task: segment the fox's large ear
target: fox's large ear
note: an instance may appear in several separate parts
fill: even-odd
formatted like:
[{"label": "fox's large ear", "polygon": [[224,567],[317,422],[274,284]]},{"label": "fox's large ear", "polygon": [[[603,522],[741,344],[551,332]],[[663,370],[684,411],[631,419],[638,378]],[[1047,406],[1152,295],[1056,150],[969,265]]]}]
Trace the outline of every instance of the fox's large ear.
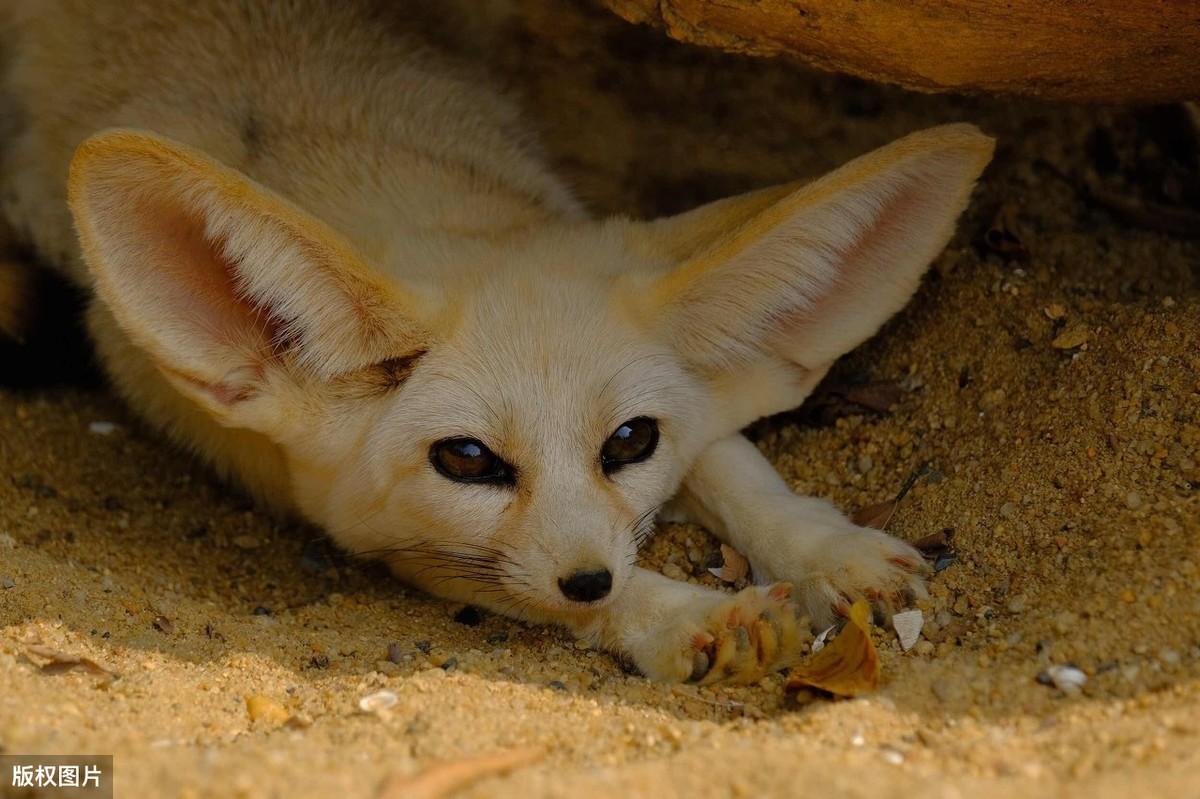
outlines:
[{"label": "fox's large ear", "polygon": [[260,394],[266,383],[283,370],[323,378],[412,353],[428,345],[416,297],[371,273],[351,246],[327,227],[244,176],[188,148],[147,133],[117,130],[99,134],[80,145],[71,167],[68,198],[97,294],[122,328],[175,385],[220,414]]},{"label": "fox's large ear", "polygon": [[778,187],[720,201],[673,218],[635,225],[628,237],[632,247],[663,262],[677,264],[637,291],[640,316],[650,320],[691,361],[707,371],[736,370],[769,353],[810,369],[819,369],[865,340],[908,301],[929,263],[944,247],[980,173],[991,158],[994,141],[969,125],[950,125],[913,134],[855,160],[815,182]]}]

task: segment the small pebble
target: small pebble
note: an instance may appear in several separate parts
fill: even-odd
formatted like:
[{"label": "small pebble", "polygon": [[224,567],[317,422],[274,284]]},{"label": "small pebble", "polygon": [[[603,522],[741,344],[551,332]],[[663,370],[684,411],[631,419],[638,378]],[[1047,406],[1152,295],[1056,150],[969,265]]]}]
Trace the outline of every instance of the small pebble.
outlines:
[{"label": "small pebble", "polygon": [[490,645],[497,645],[506,642],[509,637],[508,631],[499,631],[489,635],[485,640]]},{"label": "small pebble", "polygon": [[114,423],[106,421],[97,421],[89,424],[89,432],[97,435],[106,436],[111,434],[117,429]]},{"label": "small pebble", "polygon": [[7,576],[3,576],[5,577],[0,578],[0,587],[6,590],[14,588],[16,584],[14,580]]},{"label": "small pebble", "polygon": [[1158,658],[1164,665],[1175,666],[1181,664],[1181,656],[1178,651],[1168,648],[1164,648],[1158,652]]},{"label": "small pebble", "polygon": [[548,683],[548,687],[554,690],[561,691],[567,691],[567,687],[562,681],[558,680],[553,680]]},{"label": "small pebble", "polygon": [[387,651],[387,660],[394,664],[398,664],[402,662],[404,653],[401,644],[398,642],[392,642],[388,644]]},{"label": "small pebble", "polygon": [[993,389],[983,394],[979,402],[981,409],[986,410],[990,410],[996,408],[1004,402],[1007,393],[1002,389]]},{"label": "small pebble", "polygon": [[390,708],[396,704],[398,700],[397,696],[394,692],[387,690],[380,690],[362,697],[359,701],[358,706],[360,710],[366,713],[375,713]]},{"label": "small pebble", "polygon": [[1081,670],[1076,667],[1068,665],[1054,665],[1041,672],[1037,676],[1037,681],[1043,685],[1052,686],[1068,695],[1076,695],[1081,691],[1082,687],[1087,681],[1087,675]]},{"label": "small pebble", "polygon": [[665,576],[671,579],[679,581],[685,581],[687,577],[686,573],[677,565],[673,563],[668,563],[663,566],[662,573]]},{"label": "small pebble", "polygon": [[250,550],[257,548],[260,544],[259,540],[256,537],[248,535],[241,535],[234,538],[233,541],[234,545],[241,549]]},{"label": "small pebble", "polygon": [[432,649],[432,645],[430,641],[426,640],[422,640],[417,642],[414,644],[415,648],[424,654],[428,655]]},{"label": "small pebble", "polygon": [[268,723],[276,725],[282,724],[288,719],[289,715],[283,707],[272,699],[263,695],[246,696],[245,700],[248,716],[252,722],[261,720]]},{"label": "small pebble", "polygon": [[1139,494],[1135,492],[1129,492],[1125,499],[1125,504],[1128,509],[1133,510],[1140,508],[1142,504],[1142,500]]},{"label": "small pebble", "polygon": [[1055,616],[1054,621],[1055,629],[1061,634],[1067,634],[1073,631],[1076,627],[1078,623],[1078,617],[1073,613],[1069,611],[1063,611]]},{"label": "small pebble", "polygon": [[962,694],[961,686],[957,683],[951,680],[937,680],[931,684],[931,689],[936,698],[943,703],[949,703],[954,702],[960,698]]},{"label": "small pebble", "polygon": [[447,673],[456,669],[459,661],[456,657],[450,657],[440,664],[440,668]]},{"label": "small pebble", "polygon": [[258,616],[268,616],[272,613],[269,607],[262,605],[260,605],[255,607],[253,611],[253,615]]}]

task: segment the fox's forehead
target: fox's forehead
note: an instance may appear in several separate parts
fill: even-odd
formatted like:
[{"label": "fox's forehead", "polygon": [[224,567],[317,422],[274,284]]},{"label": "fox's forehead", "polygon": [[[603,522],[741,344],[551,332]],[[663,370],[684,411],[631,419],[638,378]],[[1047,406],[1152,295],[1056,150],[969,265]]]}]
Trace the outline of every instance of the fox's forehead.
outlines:
[{"label": "fox's forehead", "polygon": [[420,390],[430,404],[425,424],[437,435],[468,435],[488,438],[488,443],[515,455],[523,451],[541,457],[550,448],[575,447],[591,451],[621,422],[640,415],[661,416],[676,414],[686,407],[692,380],[674,353],[664,344],[651,338],[623,306],[612,281],[567,268],[557,274],[535,274],[521,270],[506,270],[481,280],[460,294],[459,324],[450,338],[431,349],[423,364]]}]

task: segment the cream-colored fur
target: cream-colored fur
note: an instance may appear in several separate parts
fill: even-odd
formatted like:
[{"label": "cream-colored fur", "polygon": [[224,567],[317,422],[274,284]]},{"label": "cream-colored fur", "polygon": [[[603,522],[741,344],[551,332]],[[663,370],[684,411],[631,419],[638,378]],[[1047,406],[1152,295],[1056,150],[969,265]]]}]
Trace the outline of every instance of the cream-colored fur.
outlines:
[{"label": "cream-colored fur", "polygon": [[[3,5],[1,29],[13,56],[3,83],[26,123],[3,152],[4,216],[29,244],[95,294],[89,328],[114,384],[141,414],[268,503],[321,524],[345,549],[386,559],[399,576],[436,593],[530,619],[560,623],[628,657],[653,679],[750,680],[796,656],[798,616],[824,623],[856,596],[871,596],[885,611],[921,589],[921,559],[906,543],[854,525],[825,502],[794,495],[738,429],[756,418],[798,405],[838,356],[865,340],[912,295],[926,266],[945,244],[993,145],[972,126],[954,125],[911,135],[813,182],[763,190],[660,221],[592,220],[544,165],[509,102],[400,32],[395,2],[189,0],[110,4],[79,0],[34,0]],[[733,596],[670,580],[632,565],[661,508],[672,517],[698,521],[748,555],[759,585]],[[431,465],[431,446],[455,436],[478,439],[513,467],[510,484],[451,481]],[[608,473],[601,467],[600,448],[625,420],[656,419],[660,442],[649,458]],[[594,602],[570,601],[559,582],[580,569],[611,572],[611,592]]]}]

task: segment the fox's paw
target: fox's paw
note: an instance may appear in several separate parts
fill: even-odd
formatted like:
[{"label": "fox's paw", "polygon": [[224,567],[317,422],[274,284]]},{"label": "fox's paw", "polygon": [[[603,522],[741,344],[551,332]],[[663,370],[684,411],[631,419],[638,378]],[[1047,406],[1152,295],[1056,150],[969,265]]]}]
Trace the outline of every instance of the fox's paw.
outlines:
[{"label": "fox's paw", "polygon": [[888,619],[896,612],[927,596],[925,580],[930,571],[920,553],[906,542],[878,530],[856,526],[846,520],[844,527],[812,543],[796,564],[773,563],[767,572],[794,581],[796,601],[818,628],[829,626],[839,616],[845,616],[854,602],[863,598],[870,603],[877,616]]},{"label": "fox's paw", "polygon": [[798,660],[802,635],[797,617],[799,608],[790,600],[792,587],[785,583],[765,587],[751,586],[732,596],[716,593],[688,607],[682,618],[674,618],[663,624],[651,640],[649,650],[636,659],[640,669],[650,678],[665,681],[709,684],[718,682],[749,683]]}]

